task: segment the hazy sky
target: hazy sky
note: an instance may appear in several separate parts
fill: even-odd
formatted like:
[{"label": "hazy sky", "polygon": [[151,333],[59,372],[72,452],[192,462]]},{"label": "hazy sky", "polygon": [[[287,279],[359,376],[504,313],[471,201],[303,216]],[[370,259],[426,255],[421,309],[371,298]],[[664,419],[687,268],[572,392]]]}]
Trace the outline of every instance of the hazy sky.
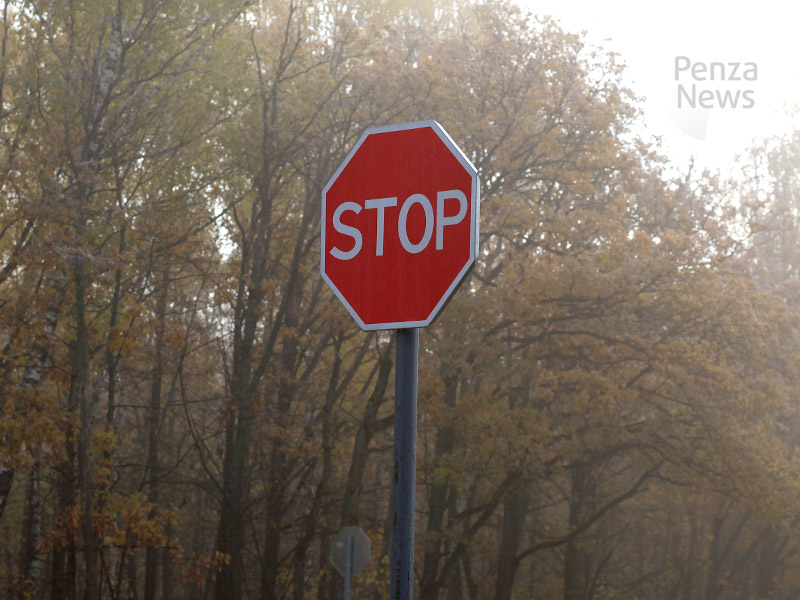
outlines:
[{"label": "hazy sky", "polygon": [[[782,111],[785,105],[800,105],[800,3],[788,1],[712,2],[677,0],[662,2],[611,0],[596,2],[585,0],[523,0],[533,13],[553,15],[569,31],[586,30],[588,41],[619,53],[628,65],[628,82],[637,94],[646,98],[643,104],[646,133],[662,138],[664,153],[682,164],[694,155],[699,164],[725,170],[737,152],[744,150],[752,138],[775,135],[788,125]],[[675,57],[682,57],[680,65],[692,64],[675,75]],[[724,64],[724,81],[718,64],[711,81],[711,62]],[[720,108],[720,98],[725,99],[725,92],[729,92],[727,107]],[[704,100],[707,110],[701,109],[700,98],[705,91]],[[730,106],[738,91],[737,108]]]}]

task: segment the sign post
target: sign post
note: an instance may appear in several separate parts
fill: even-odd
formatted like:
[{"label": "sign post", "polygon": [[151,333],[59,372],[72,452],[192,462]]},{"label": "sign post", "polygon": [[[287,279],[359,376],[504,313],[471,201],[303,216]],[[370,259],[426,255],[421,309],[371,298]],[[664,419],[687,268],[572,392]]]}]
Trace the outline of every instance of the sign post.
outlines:
[{"label": "sign post", "polygon": [[471,270],[478,252],[479,186],[477,170],[436,121],[419,122],[370,128],[363,134],[322,192],[321,254],[320,267],[322,277],[364,331],[397,329],[392,514],[391,599],[411,600],[413,594],[414,512],[416,467],[417,387],[419,328],[430,325]]},{"label": "sign post", "polygon": [[345,574],[344,597],[345,600],[350,600],[350,587],[352,571],[353,552],[354,540],[353,536],[348,536],[346,544],[346,559]]},{"label": "sign post", "polygon": [[332,542],[331,547],[331,558],[335,567],[344,578],[344,600],[349,600],[351,581],[352,577],[359,575],[369,561],[371,545],[369,539],[363,530],[358,527],[343,527]]},{"label": "sign post", "polygon": [[391,591],[390,598],[404,600],[413,598],[413,573],[415,502],[417,411],[418,353],[419,332],[417,328],[397,329],[396,340],[396,370],[395,393],[392,516]]}]

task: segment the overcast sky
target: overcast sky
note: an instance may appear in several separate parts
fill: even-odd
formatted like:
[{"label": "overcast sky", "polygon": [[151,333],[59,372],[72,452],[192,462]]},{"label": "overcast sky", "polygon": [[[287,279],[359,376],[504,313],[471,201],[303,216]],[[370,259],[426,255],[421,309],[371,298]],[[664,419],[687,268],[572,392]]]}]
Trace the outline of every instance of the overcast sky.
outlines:
[{"label": "overcast sky", "polygon": [[[606,0],[599,2],[584,0],[523,0],[533,13],[553,15],[568,31],[586,30],[588,42],[619,52],[628,67],[628,82],[637,94],[646,98],[643,104],[646,134],[662,137],[664,153],[679,163],[686,163],[692,155],[700,165],[726,170],[736,153],[744,150],[753,138],[777,134],[788,125],[782,109],[786,105],[800,105],[800,5],[795,2],[768,0],[753,2],[710,2],[679,0],[658,3],[627,0]],[[720,108],[718,97],[726,92],[740,92],[737,108]],[[702,72],[712,62],[724,63],[726,80],[720,80],[718,68],[714,82]],[[699,94],[706,90],[707,111],[702,109],[695,98],[696,110],[687,108],[687,95]],[[693,65],[675,76],[675,61],[678,56],[686,57]],[[678,108],[679,86],[683,88],[682,106]],[[750,79],[739,79],[748,66]]]}]

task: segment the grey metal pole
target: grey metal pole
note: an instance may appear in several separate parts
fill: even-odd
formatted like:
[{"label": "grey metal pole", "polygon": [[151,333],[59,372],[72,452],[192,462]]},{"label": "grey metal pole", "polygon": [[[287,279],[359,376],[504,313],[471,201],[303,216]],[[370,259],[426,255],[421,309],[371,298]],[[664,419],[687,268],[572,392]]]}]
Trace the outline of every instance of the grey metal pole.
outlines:
[{"label": "grey metal pole", "polygon": [[415,328],[397,329],[396,346],[396,374],[394,428],[394,452],[392,509],[391,590],[390,599],[395,600],[413,600],[413,573],[416,459],[418,358],[419,330]]},{"label": "grey metal pole", "polygon": [[346,540],[345,559],[344,600],[350,600],[350,590],[353,564],[354,544],[354,536],[348,535]]}]

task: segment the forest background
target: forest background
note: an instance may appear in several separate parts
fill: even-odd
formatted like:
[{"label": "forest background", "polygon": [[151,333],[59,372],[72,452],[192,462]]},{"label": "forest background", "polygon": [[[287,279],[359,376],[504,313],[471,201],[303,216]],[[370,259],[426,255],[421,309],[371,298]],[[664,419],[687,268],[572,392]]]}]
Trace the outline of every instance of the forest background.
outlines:
[{"label": "forest background", "polygon": [[54,599],[339,599],[343,583],[330,564],[330,540],[343,525],[359,525],[371,537],[373,560],[353,586],[357,598],[388,597],[394,347],[390,332],[361,332],[318,275],[320,193],[334,171],[367,126],[427,119],[438,120],[479,170],[481,181],[481,250],[475,270],[436,323],[421,333],[415,586],[420,600],[792,599],[800,596],[799,434],[800,334],[798,215],[800,202],[800,129],[754,143],[729,180],[690,168],[681,174],[639,135],[637,97],[625,87],[619,58],[506,1],[152,0],[3,0],[0,55],[0,597]]}]

